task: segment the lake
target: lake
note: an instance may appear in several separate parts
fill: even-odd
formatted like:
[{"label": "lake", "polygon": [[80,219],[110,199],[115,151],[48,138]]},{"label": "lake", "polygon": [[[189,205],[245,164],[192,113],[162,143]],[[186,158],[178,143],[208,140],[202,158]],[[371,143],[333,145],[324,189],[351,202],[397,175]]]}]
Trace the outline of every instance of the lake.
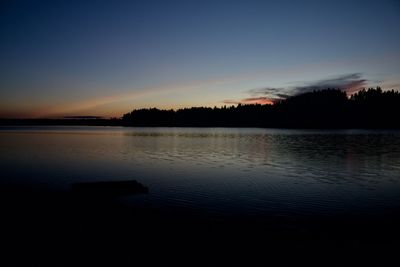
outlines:
[{"label": "lake", "polygon": [[134,128],[112,127],[1,127],[0,132],[0,162],[2,173],[2,182],[22,184],[63,191],[68,191],[72,183],[96,181],[136,180],[149,188],[149,194],[121,198],[120,201],[126,205],[150,207],[173,212],[189,212],[205,214],[209,216],[272,216],[290,218],[320,214],[328,216],[340,214],[370,214],[378,216],[388,210],[397,210],[400,206],[400,131],[379,130],[303,130],[236,128]]}]

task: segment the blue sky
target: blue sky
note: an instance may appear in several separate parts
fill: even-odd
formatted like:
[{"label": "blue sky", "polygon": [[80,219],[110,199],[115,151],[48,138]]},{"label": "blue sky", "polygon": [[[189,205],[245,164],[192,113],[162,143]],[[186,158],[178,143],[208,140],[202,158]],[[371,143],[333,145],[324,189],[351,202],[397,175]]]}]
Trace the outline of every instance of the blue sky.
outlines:
[{"label": "blue sky", "polygon": [[282,94],[288,95],[296,93],[298,89],[320,84],[339,87],[350,92],[365,86],[381,86],[385,89],[400,89],[400,3],[396,1],[170,1],[8,1],[0,3],[0,72],[0,117],[48,117],[70,115],[120,116],[134,108],[150,107],[173,108],[192,106],[219,106],[229,103],[246,102],[246,99],[265,99],[273,97],[268,89],[281,90]]}]

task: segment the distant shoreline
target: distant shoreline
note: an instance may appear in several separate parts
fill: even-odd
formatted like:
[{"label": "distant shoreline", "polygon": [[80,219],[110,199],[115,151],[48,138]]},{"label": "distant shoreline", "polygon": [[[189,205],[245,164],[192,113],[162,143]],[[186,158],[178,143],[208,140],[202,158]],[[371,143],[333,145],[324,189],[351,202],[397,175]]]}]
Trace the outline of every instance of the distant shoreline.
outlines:
[{"label": "distant shoreline", "polygon": [[122,119],[0,119],[0,126],[122,126]]},{"label": "distant shoreline", "polygon": [[0,119],[0,127],[5,127],[22,126],[20,127],[29,126],[75,126],[102,127],[100,126],[109,127],[116,127],[139,128],[143,127],[154,128],[160,127],[171,128],[250,128],[273,129],[306,129],[339,130],[362,129],[369,130],[373,129],[392,130],[399,130],[400,127],[339,127],[295,127],[273,126],[264,127],[258,126],[254,126],[246,125],[248,126],[232,125],[185,125],[128,125],[121,119],[97,119],[83,120],[57,119]]},{"label": "distant shoreline", "polygon": [[383,91],[378,87],[361,90],[350,96],[338,89],[328,89],[302,94],[277,101],[273,104],[256,104],[216,107],[196,107],[173,110],[161,110],[156,108],[136,109],[128,113],[124,114],[122,118],[113,118],[109,119],[93,116],[76,116],[59,119],[0,119],[0,126],[115,126],[138,127],[223,127],[248,128],[273,128],[296,129],[400,129],[400,91]]}]

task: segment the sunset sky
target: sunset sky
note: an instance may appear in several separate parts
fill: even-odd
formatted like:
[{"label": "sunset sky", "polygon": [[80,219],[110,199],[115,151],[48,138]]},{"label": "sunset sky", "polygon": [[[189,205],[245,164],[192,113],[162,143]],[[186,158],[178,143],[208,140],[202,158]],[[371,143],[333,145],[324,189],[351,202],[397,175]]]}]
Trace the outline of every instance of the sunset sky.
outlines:
[{"label": "sunset sky", "polygon": [[0,2],[0,118],[17,118],[59,117],[75,115],[119,116],[133,109],[146,107],[173,108],[196,106],[219,106],[240,103],[268,103],[273,100],[308,91],[328,87],[340,88],[351,93],[363,87],[380,86],[384,89],[400,89],[400,4],[399,0],[353,1],[249,1],[28,1],[6,0]]}]

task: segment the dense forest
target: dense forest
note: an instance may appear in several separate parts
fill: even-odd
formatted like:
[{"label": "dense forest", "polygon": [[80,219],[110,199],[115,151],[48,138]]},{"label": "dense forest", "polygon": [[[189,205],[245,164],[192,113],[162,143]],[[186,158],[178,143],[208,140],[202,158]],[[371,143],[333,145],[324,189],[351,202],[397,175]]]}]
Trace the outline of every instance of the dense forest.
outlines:
[{"label": "dense forest", "polygon": [[173,110],[162,110],[154,108],[133,110],[122,117],[123,125],[130,126],[181,126],[204,127],[212,126],[225,127],[271,127],[294,128],[400,128],[400,91],[383,91],[378,87],[361,90],[348,97],[346,92],[336,89],[330,89],[305,93],[275,102],[273,105],[262,105],[258,104],[230,106],[224,106],[220,108],[196,107]]},{"label": "dense forest", "polygon": [[6,119],[0,120],[0,125],[81,125],[104,126],[143,126],[200,127],[265,127],[288,128],[395,128],[400,129],[400,91],[384,91],[378,87],[361,90],[350,96],[338,89],[328,89],[301,94],[277,101],[273,104],[256,104],[216,107],[196,107],[173,110],[161,110],[156,108],[142,109],[136,109],[120,118],[106,119],[95,117],[70,117],[62,119],[34,119],[16,120]]}]

